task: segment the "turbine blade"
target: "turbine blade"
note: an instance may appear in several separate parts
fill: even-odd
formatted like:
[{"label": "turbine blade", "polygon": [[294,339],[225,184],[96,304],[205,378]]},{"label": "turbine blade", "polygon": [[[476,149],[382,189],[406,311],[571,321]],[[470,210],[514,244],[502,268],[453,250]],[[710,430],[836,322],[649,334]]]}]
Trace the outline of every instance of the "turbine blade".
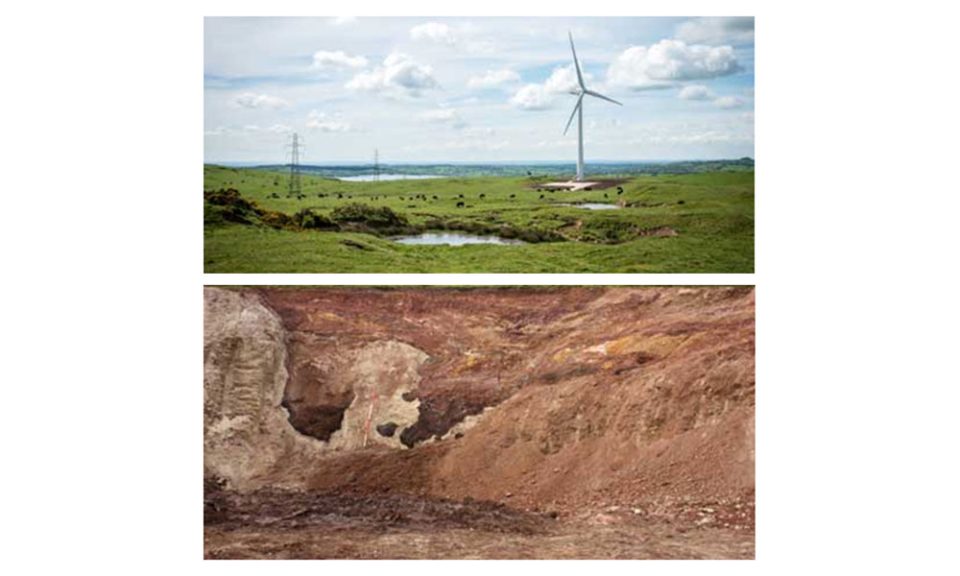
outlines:
[{"label": "turbine blade", "polygon": [[619,102],[603,95],[586,89],[585,93],[593,96],[610,102],[621,106],[623,104]]},{"label": "turbine blade", "polygon": [[563,133],[565,136],[571,124],[573,119],[582,103],[583,95],[580,95],[575,106],[566,126]]},{"label": "turbine blade", "polygon": [[584,82],[578,60],[576,53],[572,36],[572,32],[568,31],[569,38],[574,62],[579,85],[582,90],[586,90]]}]

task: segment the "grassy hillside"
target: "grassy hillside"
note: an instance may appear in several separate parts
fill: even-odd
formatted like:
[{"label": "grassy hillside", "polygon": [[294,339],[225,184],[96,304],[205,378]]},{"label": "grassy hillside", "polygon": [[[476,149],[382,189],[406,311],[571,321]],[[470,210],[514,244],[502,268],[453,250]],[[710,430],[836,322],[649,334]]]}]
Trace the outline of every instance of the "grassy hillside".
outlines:
[{"label": "grassy hillside", "polygon": [[[336,208],[357,203],[375,207],[388,207],[417,229],[446,228],[473,231],[502,230],[561,240],[520,245],[412,246],[395,243],[386,236],[354,232],[282,229],[269,227],[256,220],[248,224],[231,223],[209,204],[205,213],[205,272],[753,272],[754,245],[753,172],[720,172],[632,177],[622,184],[622,196],[613,188],[575,193],[536,191],[536,183],[527,178],[482,177],[380,182],[344,182],[305,175],[302,180],[303,198],[287,198],[285,174],[260,170],[205,166],[204,190],[234,188],[260,208],[292,216],[304,208],[329,216]],[[628,206],[619,210],[593,211],[556,205],[573,202],[619,202]],[[665,237],[648,235],[649,230],[671,228],[678,235]]]}]

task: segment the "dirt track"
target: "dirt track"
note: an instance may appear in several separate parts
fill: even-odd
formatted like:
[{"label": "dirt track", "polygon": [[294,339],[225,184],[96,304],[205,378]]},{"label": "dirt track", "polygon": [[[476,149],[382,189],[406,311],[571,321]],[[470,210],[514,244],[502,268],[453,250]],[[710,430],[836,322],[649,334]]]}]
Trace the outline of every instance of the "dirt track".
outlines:
[{"label": "dirt track", "polygon": [[205,356],[205,476],[224,478],[230,490],[208,490],[205,539],[207,557],[253,557],[740,558],[753,556],[753,291],[748,288],[552,288],[527,290],[317,289],[206,290]]}]

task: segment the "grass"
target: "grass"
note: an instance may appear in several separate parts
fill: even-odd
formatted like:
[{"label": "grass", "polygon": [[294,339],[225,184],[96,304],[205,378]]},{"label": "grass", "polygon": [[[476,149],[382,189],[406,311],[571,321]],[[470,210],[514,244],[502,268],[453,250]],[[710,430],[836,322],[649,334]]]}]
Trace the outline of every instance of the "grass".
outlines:
[{"label": "grass", "polygon": [[[420,229],[449,228],[474,231],[503,229],[569,240],[512,245],[421,246],[397,244],[382,236],[354,232],[278,229],[262,225],[219,222],[205,224],[205,272],[555,272],[750,273],[754,266],[753,172],[720,172],[632,177],[622,184],[624,193],[618,197],[615,189],[576,192],[537,192],[527,178],[484,177],[378,182],[344,182],[310,176],[302,176],[303,198],[287,198],[285,174],[260,170],[204,166],[204,190],[233,188],[265,210],[292,215],[307,207],[328,217],[335,209],[353,203],[389,208]],[[562,202],[611,202],[624,201],[629,206],[619,210],[595,211],[555,205]],[[679,234],[671,237],[641,236],[639,231],[669,227]],[[412,198],[424,194],[428,200]]]}]

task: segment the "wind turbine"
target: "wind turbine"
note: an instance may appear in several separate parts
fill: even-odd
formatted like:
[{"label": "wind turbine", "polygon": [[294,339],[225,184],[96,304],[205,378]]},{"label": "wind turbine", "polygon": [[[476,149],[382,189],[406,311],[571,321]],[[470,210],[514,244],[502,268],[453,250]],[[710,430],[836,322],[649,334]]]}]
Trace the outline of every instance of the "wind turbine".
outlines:
[{"label": "wind turbine", "polygon": [[576,104],[564,131],[564,135],[567,133],[575,115],[578,117],[578,157],[576,175],[575,180],[579,182],[583,180],[584,172],[583,137],[583,100],[585,95],[589,95],[622,106],[622,103],[586,88],[577,57],[572,36],[572,32],[568,32],[579,88],[572,90],[571,94],[578,96]]}]

